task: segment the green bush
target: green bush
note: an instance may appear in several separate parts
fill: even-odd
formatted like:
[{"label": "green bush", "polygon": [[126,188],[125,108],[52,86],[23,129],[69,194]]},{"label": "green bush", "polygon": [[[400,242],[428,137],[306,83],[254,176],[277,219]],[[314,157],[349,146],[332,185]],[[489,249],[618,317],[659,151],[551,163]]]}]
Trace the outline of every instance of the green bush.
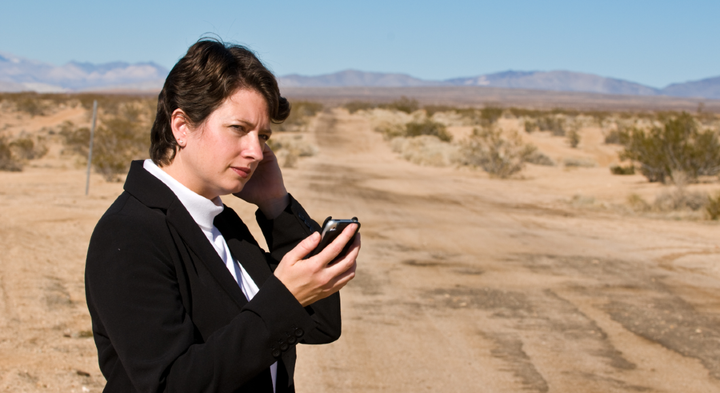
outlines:
[{"label": "green bush", "polygon": [[429,135],[434,136],[445,142],[450,142],[452,139],[452,135],[447,132],[446,128],[443,124],[431,121],[432,120],[426,120],[423,122],[411,122],[405,125],[405,129],[404,136],[411,137],[415,137],[423,135]]},{"label": "green bush", "polygon": [[628,159],[639,163],[641,173],[651,182],[665,182],[672,179],[673,171],[685,173],[690,181],[695,181],[699,175],[716,175],[720,170],[720,145],[716,133],[710,130],[700,131],[692,116],[684,112],[679,115],[664,118],[663,127],[654,127],[647,131],[635,128],[620,133],[620,140],[625,149],[620,154],[620,159]]},{"label": "green bush", "polygon": [[502,178],[507,178],[521,171],[525,163],[537,150],[535,146],[528,144],[524,144],[517,133],[511,133],[506,137],[502,135],[502,131],[494,126],[485,128],[476,128],[470,138],[463,143],[461,150],[462,157],[461,164],[482,168],[492,176]]}]

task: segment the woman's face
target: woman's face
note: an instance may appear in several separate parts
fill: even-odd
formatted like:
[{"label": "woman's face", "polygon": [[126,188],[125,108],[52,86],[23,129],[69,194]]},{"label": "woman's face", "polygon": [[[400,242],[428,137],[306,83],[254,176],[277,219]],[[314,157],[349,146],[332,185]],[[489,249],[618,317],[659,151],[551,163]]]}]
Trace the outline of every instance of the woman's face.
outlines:
[{"label": "woman's face", "polygon": [[213,199],[217,196],[240,192],[263,158],[263,150],[271,134],[267,105],[264,98],[254,90],[240,89],[225,100],[219,108],[212,112],[204,122],[194,129],[188,123],[175,129],[175,135],[182,146],[171,165],[180,164],[179,171],[173,171],[176,179],[195,192],[209,199]]}]

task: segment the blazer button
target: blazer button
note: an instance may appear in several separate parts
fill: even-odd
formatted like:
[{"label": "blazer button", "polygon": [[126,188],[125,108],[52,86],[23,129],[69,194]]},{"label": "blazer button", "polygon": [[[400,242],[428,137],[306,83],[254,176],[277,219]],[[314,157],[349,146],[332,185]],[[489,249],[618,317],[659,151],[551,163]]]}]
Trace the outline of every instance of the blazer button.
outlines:
[{"label": "blazer button", "polygon": [[281,355],[281,351],[278,349],[276,349],[272,351],[272,356],[276,358],[280,356]]},{"label": "blazer button", "polygon": [[304,332],[301,328],[297,328],[294,333],[297,338],[301,337],[304,333]]},{"label": "blazer button", "polygon": [[295,336],[292,336],[287,339],[288,343],[293,344],[295,344],[297,340],[296,340]]},{"label": "blazer button", "polygon": [[284,343],[280,346],[280,348],[282,351],[286,351],[288,348],[288,344]]}]

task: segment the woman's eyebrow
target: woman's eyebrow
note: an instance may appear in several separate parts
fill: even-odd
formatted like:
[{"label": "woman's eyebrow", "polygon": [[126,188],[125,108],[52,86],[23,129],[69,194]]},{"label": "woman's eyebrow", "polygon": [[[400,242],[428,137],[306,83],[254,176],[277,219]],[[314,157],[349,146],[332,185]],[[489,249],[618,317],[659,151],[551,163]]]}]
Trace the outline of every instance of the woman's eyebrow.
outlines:
[{"label": "woman's eyebrow", "polygon": [[[230,124],[237,122],[242,124],[248,127],[253,128],[255,127],[255,123],[242,119],[237,118],[233,118],[230,122]],[[258,131],[265,133],[272,134],[272,131],[273,132],[271,128],[265,128]]]}]

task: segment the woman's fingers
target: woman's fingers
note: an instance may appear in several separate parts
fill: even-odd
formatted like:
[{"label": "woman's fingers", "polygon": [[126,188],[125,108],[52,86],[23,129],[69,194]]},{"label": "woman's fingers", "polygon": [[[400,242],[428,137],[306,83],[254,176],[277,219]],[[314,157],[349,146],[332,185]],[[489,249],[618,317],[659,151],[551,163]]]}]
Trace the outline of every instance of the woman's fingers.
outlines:
[{"label": "woman's fingers", "polygon": [[328,259],[326,263],[327,264],[331,263],[333,260],[339,256],[345,246],[351,239],[353,235],[357,229],[357,224],[349,224],[343,231],[340,235],[321,252],[316,256],[322,259]]},{"label": "woman's fingers", "polygon": [[317,247],[321,238],[320,234],[317,232],[315,232],[303,240],[295,247],[286,254],[284,259],[288,258],[293,261],[298,261],[304,258]]},{"label": "woman's fingers", "polygon": [[352,223],[338,237],[320,253],[308,259],[302,259],[315,248],[320,241],[320,236],[317,232],[308,237],[287,253],[275,271],[276,275],[303,306],[309,305],[338,291],[354,278],[356,266],[356,259],[358,255],[361,241],[359,232],[350,247],[348,252],[338,257],[345,245],[352,237],[357,225]]}]

